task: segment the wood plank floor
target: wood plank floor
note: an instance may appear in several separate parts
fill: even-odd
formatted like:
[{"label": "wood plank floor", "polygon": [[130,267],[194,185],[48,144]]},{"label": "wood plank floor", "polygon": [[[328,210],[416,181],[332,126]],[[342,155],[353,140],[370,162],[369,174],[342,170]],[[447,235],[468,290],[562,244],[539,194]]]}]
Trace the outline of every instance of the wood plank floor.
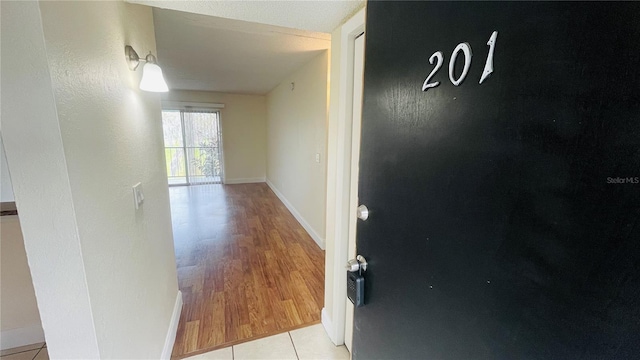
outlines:
[{"label": "wood plank floor", "polygon": [[265,183],[233,185],[204,185],[170,188],[172,217],[179,287],[182,292],[184,304],[179,324],[172,358],[181,358],[246,341],[287,331],[319,322],[324,296],[324,252],[316,244]]}]

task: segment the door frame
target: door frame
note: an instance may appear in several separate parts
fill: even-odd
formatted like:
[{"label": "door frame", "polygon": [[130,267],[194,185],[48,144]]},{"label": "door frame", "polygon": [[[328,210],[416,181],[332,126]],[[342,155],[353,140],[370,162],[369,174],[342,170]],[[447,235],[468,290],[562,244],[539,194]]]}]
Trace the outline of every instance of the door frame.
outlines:
[{"label": "door frame", "polygon": [[[357,250],[356,231],[358,218],[357,215],[357,209],[359,205],[358,193],[359,183],[359,169],[362,117],[362,105],[364,85],[364,63],[365,36],[364,32],[355,39],[357,57],[354,57],[353,109],[351,119],[352,119],[351,150],[350,189],[349,193],[350,199],[349,212],[348,259],[356,259],[358,253]],[[355,308],[353,304],[347,299],[345,299],[346,308],[345,321],[345,345],[350,352],[352,350],[353,340],[353,331]],[[354,72],[358,69],[358,73]]]},{"label": "door frame", "polygon": [[[331,67],[332,79],[338,83],[331,88],[331,100],[328,125],[327,182],[325,289],[325,306],[322,310],[322,323],[334,345],[344,345],[346,314],[346,275],[344,267],[348,259],[348,243],[350,227],[350,216],[349,212],[352,181],[357,181],[351,177],[352,155],[359,158],[359,154],[352,154],[353,102],[353,83],[354,73],[355,39],[365,31],[365,7],[359,11],[340,28],[339,38],[332,38],[332,50],[333,54]],[[339,74],[334,77],[335,71]]]}]

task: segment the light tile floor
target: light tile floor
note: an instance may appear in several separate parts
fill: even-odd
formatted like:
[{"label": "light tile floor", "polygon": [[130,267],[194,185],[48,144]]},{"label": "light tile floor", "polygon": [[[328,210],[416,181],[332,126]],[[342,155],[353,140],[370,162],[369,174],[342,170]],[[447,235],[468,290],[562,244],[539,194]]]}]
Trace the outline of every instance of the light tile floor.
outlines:
[{"label": "light tile floor", "polygon": [[[283,360],[350,360],[350,355],[345,346],[336,346],[330,341],[321,323],[311,326],[240,344],[187,358],[191,360],[268,360],[272,359]],[[40,343],[1,351],[1,360],[49,360],[46,344]]]},{"label": "light tile floor", "polygon": [[28,345],[10,349],[0,351],[0,360],[49,360],[48,352],[45,343],[38,343],[36,344]]},{"label": "light tile floor", "polygon": [[350,355],[345,346],[335,346],[330,340],[321,324],[315,325],[268,337],[240,344],[187,358],[191,360],[267,360],[271,359],[286,360],[348,360]]}]

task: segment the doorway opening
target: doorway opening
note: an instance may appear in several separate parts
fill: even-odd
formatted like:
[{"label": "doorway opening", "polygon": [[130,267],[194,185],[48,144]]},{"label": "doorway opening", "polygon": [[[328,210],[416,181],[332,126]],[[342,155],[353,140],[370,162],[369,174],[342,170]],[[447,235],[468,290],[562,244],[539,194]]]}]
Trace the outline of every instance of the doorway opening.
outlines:
[{"label": "doorway opening", "polygon": [[169,185],[222,184],[224,179],[223,172],[222,139],[220,125],[220,115],[218,111],[193,110],[163,110],[162,115],[166,165]]}]

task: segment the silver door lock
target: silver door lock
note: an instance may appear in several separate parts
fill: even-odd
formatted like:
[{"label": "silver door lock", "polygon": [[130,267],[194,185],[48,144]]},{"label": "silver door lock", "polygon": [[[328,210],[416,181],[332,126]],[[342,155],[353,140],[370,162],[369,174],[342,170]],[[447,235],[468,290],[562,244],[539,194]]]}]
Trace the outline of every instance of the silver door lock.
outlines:
[{"label": "silver door lock", "polygon": [[352,259],[347,262],[346,269],[350,272],[357,272],[366,271],[368,265],[366,259],[361,255],[357,255],[356,259]]}]

